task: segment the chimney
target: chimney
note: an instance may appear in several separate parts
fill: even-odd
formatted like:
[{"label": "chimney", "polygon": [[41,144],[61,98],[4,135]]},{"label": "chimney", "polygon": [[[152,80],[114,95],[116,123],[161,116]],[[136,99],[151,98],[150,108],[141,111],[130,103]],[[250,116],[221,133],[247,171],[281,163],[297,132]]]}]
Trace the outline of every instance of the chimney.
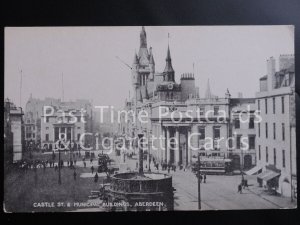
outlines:
[{"label": "chimney", "polygon": [[271,58],[267,60],[267,83],[268,83],[267,87],[268,91],[270,91],[275,88],[276,83],[275,74],[275,62],[276,64],[274,57],[269,57]]}]

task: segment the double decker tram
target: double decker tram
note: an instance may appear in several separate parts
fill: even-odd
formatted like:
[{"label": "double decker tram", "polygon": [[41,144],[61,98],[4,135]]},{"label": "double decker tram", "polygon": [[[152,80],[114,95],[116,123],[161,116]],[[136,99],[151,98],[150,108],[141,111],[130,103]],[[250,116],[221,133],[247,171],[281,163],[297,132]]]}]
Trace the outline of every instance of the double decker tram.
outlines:
[{"label": "double decker tram", "polygon": [[199,162],[198,160],[194,162],[192,168],[193,172],[197,172],[200,168],[200,173],[207,174],[212,174],[219,175],[230,174],[233,172],[232,159],[228,158],[224,156],[215,156],[203,154],[200,153],[200,165],[199,167]]}]

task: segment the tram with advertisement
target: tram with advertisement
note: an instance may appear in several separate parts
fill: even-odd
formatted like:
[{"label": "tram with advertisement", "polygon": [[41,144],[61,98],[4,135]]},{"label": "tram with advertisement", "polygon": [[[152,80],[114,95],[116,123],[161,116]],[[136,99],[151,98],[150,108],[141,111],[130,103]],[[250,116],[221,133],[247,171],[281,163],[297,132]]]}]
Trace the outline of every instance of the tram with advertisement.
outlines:
[{"label": "tram with advertisement", "polygon": [[225,174],[229,175],[233,173],[233,168],[232,159],[227,158],[218,156],[200,156],[200,167],[199,166],[199,162],[198,160],[192,163],[192,171],[195,173],[200,169],[200,173],[206,174],[219,175],[225,175]]}]

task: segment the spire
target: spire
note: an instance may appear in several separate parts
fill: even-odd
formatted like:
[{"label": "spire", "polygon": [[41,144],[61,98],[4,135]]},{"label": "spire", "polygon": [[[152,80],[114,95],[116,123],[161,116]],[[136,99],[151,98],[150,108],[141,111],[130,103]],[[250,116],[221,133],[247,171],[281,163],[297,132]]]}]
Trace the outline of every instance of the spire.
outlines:
[{"label": "spire", "polygon": [[152,47],[151,46],[149,50],[150,52],[150,57],[149,64],[155,64],[153,55],[152,51]]},{"label": "spire", "polygon": [[211,92],[209,80],[208,78],[207,84],[207,88],[205,94],[205,98],[207,99],[211,99],[213,96]]},{"label": "spire", "polygon": [[134,57],[133,64],[138,64],[139,62],[138,57],[135,51]]},{"label": "spire", "polygon": [[140,35],[140,48],[147,48],[147,41],[146,32],[144,26],[142,26],[142,29]]},{"label": "spire", "polygon": [[172,66],[172,62],[171,57],[169,45],[168,44],[167,54],[166,61],[166,65],[164,71],[165,73],[174,72],[174,70]]}]

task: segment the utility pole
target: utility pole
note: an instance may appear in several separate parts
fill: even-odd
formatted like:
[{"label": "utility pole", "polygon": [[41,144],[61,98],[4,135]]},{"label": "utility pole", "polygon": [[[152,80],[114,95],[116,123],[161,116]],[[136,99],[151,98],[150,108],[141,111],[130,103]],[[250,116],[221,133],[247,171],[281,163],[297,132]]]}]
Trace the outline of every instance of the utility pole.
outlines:
[{"label": "utility pole", "polygon": [[22,68],[20,71],[20,97],[19,95],[20,100],[19,98],[20,104],[19,102],[20,105],[18,106],[22,107],[21,102],[22,104]]}]

